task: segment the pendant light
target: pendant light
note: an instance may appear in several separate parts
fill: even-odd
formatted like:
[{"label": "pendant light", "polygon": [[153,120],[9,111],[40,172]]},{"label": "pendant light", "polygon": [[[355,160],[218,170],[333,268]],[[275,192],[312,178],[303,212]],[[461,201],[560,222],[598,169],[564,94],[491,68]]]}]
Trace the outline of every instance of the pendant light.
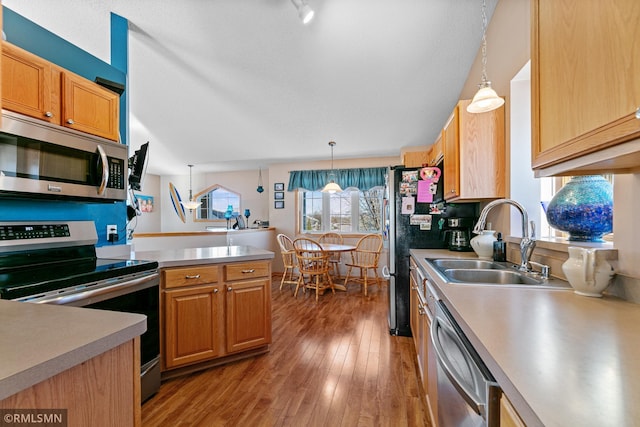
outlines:
[{"label": "pendant light", "polygon": [[264,190],[262,179],[261,169],[260,167],[259,172],[258,185],[256,190],[258,193],[262,193]]},{"label": "pendant light", "polygon": [[307,3],[307,0],[291,0],[294,5],[297,9],[299,17],[302,20],[303,24],[308,24],[312,20],[314,16],[314,12]]},{"label": "pendant light", "polygon": [[332,141],[328,143],[331,148],[331,171],[329,175],[329,181],[321,191],[321,192],[330,193],[342,192],[341,188],[335,181],[335,176],[333,166],[333,147],[337,144]]},{"label": "pendant light", "polygon": [[192,193],[192,169],[193,165],[188,165],[189,169],[190,169],[189,174],[190,179],[189,192],[189,201],[185,202],[186,201],[180,201],[180,202],[184,207],[185,208],[190,210],[191,211],[194,209],[198,208],[201,204],[201,203],[193,200]]},{"label": "pendant light", "polygon": [[498,108],[504,104],[504,99],[498,96],[491,86],[491,82],[487,80],[486,65],[487,60],[486,51],[486,31],[487,27],[486,8],[486,0],[482,0],[482,25],[483,29],[482,38],[482,79],[480,84],[478,85],[479,89],[473,98],[472,102],[467,107],[467,111],[470,113],[482,113],[491,111]]}]

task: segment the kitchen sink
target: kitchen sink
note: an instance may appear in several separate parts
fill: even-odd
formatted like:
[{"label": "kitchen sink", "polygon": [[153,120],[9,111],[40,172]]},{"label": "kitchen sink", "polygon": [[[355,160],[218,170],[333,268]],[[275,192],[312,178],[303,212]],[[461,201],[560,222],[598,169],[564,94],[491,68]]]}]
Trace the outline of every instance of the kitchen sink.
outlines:
[{"label": "kitchen sink", "polygon": [[542,279],[534,278],[517,271],[489,269],[445,269],[444,274],[451,282],[460,283],[480,283],[505,284],[543,285],[546,282]]},{"label": "kitchen sink", "polygon": [[436,259],[431,261],[437,268],[445,270],[448,269],[502,269],[506,268],[505,266],[496,262],[484,260],[476,259]]},{"label": "kitchen sink", "polygon": [[474,259],[432,259],[426,258],[425,261],[430,264],[444,281],[451,284],[487,285],[510,286],[532,286],[536,287],[564,289],[571,288],[567,282],[552,278],[546,279],[535,273],[519,271],[514,264],[506,262],[496,262],[488,260]]}]

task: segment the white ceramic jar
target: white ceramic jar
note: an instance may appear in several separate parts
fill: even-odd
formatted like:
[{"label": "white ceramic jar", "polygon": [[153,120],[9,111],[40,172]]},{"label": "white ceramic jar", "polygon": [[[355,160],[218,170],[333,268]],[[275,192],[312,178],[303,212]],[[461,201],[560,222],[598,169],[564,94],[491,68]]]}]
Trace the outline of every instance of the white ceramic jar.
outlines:
[{"label": "white ceramic jar", "polygon": [[486,259],[490,260],[493,259],[493,244],[497,239],[495,235],[495,230],[483,230],[481,233],[471,239],[470,243],[472,248],[480,259]]},{"label": "white ceramic jar", "polygon": [[572,247],[568,247],[569,259],[562,265],[562,269],[567,279],[573,288],[575,293],[585,296],[597,297],[601,297],[603,292],[609,285],[615,273],[613,268],[604,258],[604,254],[596,249],[592,248]]}]

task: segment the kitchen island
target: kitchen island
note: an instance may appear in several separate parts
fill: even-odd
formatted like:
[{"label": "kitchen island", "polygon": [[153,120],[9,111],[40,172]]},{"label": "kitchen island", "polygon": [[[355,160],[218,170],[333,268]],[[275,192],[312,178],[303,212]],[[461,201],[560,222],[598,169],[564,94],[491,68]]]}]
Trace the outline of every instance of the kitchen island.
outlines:
[{"label": "kitchen island", "polygon": [[0,300],[0,409],[39,408],[66,409],[69,426],[100,425],[98,420],[108,420],[122,426],[140,425],[140,371],[139,336],[146,331],[146,319],[144,315],[81,308]]},{"label": "kitchen island", "polygon": [[161,302],[160,321],[162,378],[166,379],[195,371],[268,352],[271,341],[271,261],[274,257],[274,252],[250,246],[217,246],[211,247],[169,249],[153,251],[133,251],[128,258],[158,261],[160,269],[160,296]]},{"label": "kitchen island", "polygon": [[474,253],[456,253],[444,250],[412,250],[411,255],[418,265],[430,278],[440,297],[501,387],[503,392],[527,426],[626,426],[637,425],[640,418],[640,408],[637,404],[640,398],[640,343],[637,338],[637,326],[640,322],[640,306],[606,295],[601,298],[579,296],[570,289],[534,289],[523,286],[500,285],[496,286],[445,283],[424,259],[433,258],[475,257]]}]

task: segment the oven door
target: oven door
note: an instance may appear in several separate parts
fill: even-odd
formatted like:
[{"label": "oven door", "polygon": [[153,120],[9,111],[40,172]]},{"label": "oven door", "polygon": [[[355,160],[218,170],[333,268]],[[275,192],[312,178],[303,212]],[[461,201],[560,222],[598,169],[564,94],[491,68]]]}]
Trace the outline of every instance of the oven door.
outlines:
[{"label": "oven door", "polygon": [[159,274],[154,270],[150,272],[132,274],[128,276],[105,280],[101,282],[72,288],[36,298],[26,298],[22,300],[34,303],[45,303],[142,314],[147,317],[147,331],[140,336],[141,356],[141,394],[143,402],[158,391],[161,379],[160,364],[159,280]]},{"label": "oven door", "polygon": [[431,337],[437,360],[438,423],[442,426],[475,427],[499,427],[499,406],[500,390],[498,385],[492,377],[469,342],[444,306],[443,302],[438,301],[436,307],[436,314],[432,322]]}]

